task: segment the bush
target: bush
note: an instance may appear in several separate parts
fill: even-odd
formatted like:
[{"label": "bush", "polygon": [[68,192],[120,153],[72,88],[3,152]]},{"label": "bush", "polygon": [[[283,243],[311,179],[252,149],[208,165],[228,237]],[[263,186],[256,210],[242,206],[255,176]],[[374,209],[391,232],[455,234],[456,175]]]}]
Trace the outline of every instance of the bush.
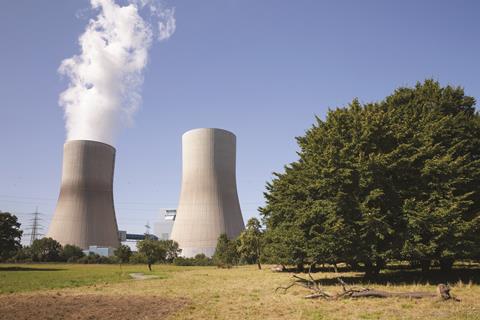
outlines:
[{"label": "bush", "polygon": [[32,262],[32,256],[31,252],[30,247],[26,246],[27,247],[23,247],[18,250],[15,256],[10,259],[9,262]]},{"label": "bush", "polygon": [[213,259],[208,257],[203,254],[198,254],[193,258],[178,257],[173,260],[174,265],[181,266],[213,266],[214,264]]},{"label": "bush", "polygon": [[85,255],[80,247],[74,245],[70,245],[68,244],[64,246],[62,251],[60,255],[60,259],[63,261],[70,262],[75,262],[79,259]]},{"label": "bush", "polygon": [[74,256],[69,258],[68,258],[66,262],[69,263],[78,263],[79,259],[81,259],[81,257],[78,257]]},{"label": "bush", "polygon": [[94,264],[99,263],[100,255],[90,252],[89,254],[85,256],[78,259],[77,261],[78,263],[89,264]]},{"label": "bush", "polygon": [[136,252],[134,253],[133,253],[129,260],[130,263],[135,264],[146,264],[147,262],[147,257],[145,254]]},{"label": "bush", "polygon": [[118,263],[118,262],[117,258],[113,256],[111,257],[101,256],[92,252],[89,253],[89,254],[85,256],[80,258],[76,261],[77,263],[90,264],[111,264]]}]

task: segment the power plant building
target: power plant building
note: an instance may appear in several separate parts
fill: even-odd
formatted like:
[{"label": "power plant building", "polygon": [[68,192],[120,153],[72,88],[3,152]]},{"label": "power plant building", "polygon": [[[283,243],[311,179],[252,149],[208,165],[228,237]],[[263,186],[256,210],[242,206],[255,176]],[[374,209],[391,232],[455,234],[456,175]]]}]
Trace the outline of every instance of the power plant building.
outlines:
[{"label": "power plant building", "polygon": [[158,238],[162,240],[166,240],[170,239],[170,237],[175,219],[176,218],[177,210],[172,208],[168,208],[170,209],[160,209],[160,215],[159,213],[160,218],[159,221],[154,224],[154,233]]},{"label": "power plant building", "polygon": [[116,248],[119,244],[119,237],[113,199],[113,183],[115,156],[115,147],[100,142],[85,140],[70,140],[65,143],[64,148],[63,168],[60,193],[55,211],[47,236],[59,241],[63,245],[68,244],[75,245],[87,250],[91,246]]},{"label": "power plant building", "polygon": [[193,129],[185,133],[182,138],[182,184],[178,208],[172,232],[171,238],[179,243],[183,256],[192,257],[200,253],[210,256],[214,254],[218,238],[223,232],[230,238],[235,238],[245,229],[238,198],[236,183],[236,138],[234,134],[226,130],[210,128]]}]

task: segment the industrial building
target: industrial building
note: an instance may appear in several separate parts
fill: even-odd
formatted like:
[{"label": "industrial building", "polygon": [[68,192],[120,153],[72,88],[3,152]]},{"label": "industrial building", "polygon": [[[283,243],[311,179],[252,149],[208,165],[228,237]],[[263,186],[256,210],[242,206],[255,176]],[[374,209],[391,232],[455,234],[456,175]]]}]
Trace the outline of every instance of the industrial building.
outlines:
[{"label": "industrial building", "polygon": [[175,219],[176,218],[177,210],[173,208],[169,208],[167,209],[160,209],[159,220],[159,221],[154,224],[154,233],[158,238],[162,240],[166,240],[170,239],[170,237]]},{"label": "industrial building", "polygon": [[54,215],[47,236],[55,239],[63,245],[68,244],[76,245],[86,250],[92,246],[108,248],[116,248],[119,244],[118,230],[113,201],[113,185],[115,154],[115,147],[100,142],[85,140],[70,140],[65,143],[64,148],[63,168],[60,193]]},{"label": "industrial building", "polygon": [[236,183],[236,138],[234,134],[226,130],[213,128],[202,128],[192,130],[185,133],[182,138],[182,182],[178,209],[170,238],[178,242],[183,256],[192,257],[200,253],[210,256],[214,254],[219,234],[226,233],[229,238],[235,238],[245,229],[238,198]]}]

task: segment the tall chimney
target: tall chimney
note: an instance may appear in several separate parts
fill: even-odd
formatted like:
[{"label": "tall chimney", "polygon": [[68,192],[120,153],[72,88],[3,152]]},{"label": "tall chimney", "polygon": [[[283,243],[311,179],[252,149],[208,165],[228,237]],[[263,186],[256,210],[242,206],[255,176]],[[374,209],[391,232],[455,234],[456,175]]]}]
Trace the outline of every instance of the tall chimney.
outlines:
[{"label": "tall chimney", "polygon": [[47,236],[59,241],[62,245],[69,244],[78,246],[85,249],[92,245],[104,247],[118,247],[119,243],[118,232],[113,200],[113,181],[115,154],[115,147],[99,142],[86,140],[70,140],[65,143],[61,187],[57,205]]},{"label": "tall chimney", "polygon": [[215,250],[218,237],[225,232],[230,239],[238,236],[244,228],[244,224],[238,198],[236,184],[236,138],[234,134],[226,130],[209,128],[193,129],[185,133],[182,138],[183,151],[183,170],[181,191],[178,209],[172,232],[171,238],[179,243],[183,256],[192,257],[197,254],[202,253],[208,256],[212,256]]}]

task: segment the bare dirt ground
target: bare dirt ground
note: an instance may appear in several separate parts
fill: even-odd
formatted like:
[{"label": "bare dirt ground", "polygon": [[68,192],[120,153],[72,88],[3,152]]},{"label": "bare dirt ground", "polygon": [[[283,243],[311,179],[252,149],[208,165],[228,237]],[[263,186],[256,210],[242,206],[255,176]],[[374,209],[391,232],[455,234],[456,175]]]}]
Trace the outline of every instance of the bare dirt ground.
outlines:
[{"label": "bare dirt ground", "polygon": [[22,295],[16,295],[0,296],[0,320],[15,319],[15,320],[32,319],[49,319],[56,320],[63,319],[67,320],[80,319],[116,319],[164,319],[173,314],[187,305],[186,299],[169,299],[156,296],[112,295],[92,294],[78,295],[55,293],[50,294]]}]

